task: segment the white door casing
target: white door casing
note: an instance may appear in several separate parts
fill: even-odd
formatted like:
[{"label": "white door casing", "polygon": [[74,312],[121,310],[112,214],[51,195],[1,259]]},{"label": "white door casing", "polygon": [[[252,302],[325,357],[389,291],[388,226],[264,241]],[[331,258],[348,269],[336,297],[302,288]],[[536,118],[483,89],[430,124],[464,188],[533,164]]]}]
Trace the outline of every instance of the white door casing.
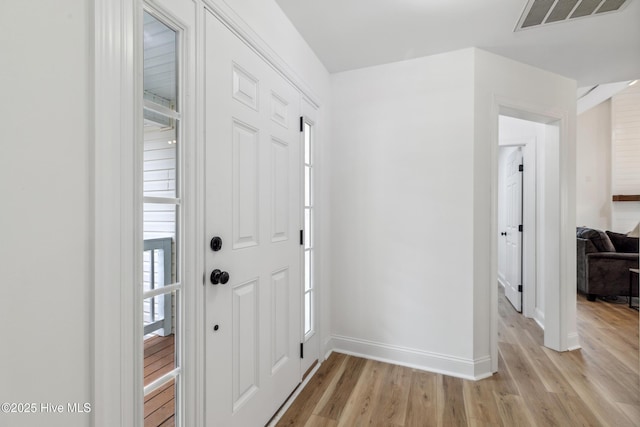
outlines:
[{"label": "white door casing", "polygon": [[522,152],[520,147],[509,156],[507,161],[506,186],[506,203],[507,207],[506,224],[506,253],[505,276],[505,294],[507,298],[518,312],[522,312],[522,292],[518,289],[522,282],[522,233],[519,228],[522,224],[522,173],[519,168],[522,163]]},{"label": "white door casing", "polygon": [[[205,15],[205,177],[205,225],[207,240],[217,235],[222,238],[222,249],[215,252],[206,247],[205,321],[206,425],[235,426],[265,425],[300,381],[300,358],[301,246],[299,241],[300,219],[300,93],[229,30],[212,13]],[[228,284],[209,284],[209,275],[215,268],[229,273]]]}]

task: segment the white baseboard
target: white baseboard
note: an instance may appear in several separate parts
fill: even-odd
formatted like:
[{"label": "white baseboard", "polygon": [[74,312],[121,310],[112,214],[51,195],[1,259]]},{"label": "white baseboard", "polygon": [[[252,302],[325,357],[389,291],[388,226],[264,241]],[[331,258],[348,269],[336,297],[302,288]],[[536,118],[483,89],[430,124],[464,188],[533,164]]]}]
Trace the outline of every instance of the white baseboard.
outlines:
[{"label": "white baseboard", "polygon": [[331,336],[329,336],[325,341],[322,348],[321,353],[325,354],[324,360],[327,360],[330,355],[333,351],[333,345]]},{"label": "white baseboard", "polygon": [[576,350],[581,348],[579,337],[577,333],[573,333],[568,335],[567,340],[567,350],[570,351]]},{"label": "white baseboard", "polygon": [[333,335],[328,343],[332,347],[327,356],[334,351],[360,357],[446,375],[471,380],[478,380],[489,377],[493,374],[491,367],[491,361],[489,356],[484,357],[474,360],[456,357],[374,342],[342,336]]},{"label": "white baseboard", "polygon": [[544,313],[539,309],[537,307],[534,312],[534,314],[533,318],[543,331],[544,331],[545,327],[544,325],[545,319]]}]

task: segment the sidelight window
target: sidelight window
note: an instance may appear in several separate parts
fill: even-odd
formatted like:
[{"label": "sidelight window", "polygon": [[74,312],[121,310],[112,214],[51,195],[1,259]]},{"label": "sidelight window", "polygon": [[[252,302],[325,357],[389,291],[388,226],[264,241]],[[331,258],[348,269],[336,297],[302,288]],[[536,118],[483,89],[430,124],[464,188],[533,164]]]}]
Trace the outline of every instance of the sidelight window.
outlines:
[{"label": "sidelight window", "polygon": [[314,268],[313,262],[314,246],[314,239],[313,218],[314,214],[313,179],[313,125],[303,120],[304,154],[304,258],[304,302],[303,306],[304,314],[304,332],[305,338],[309,337],[313,333],[315,328],[314,321],[314,302],[315,296],[313,272]]},{"label": "sidelight window", "polygon": [[141,339],[143,348],[144,425],[151,427],[163,425],[180,425],[180,399],[182,383],[182,365],[180,356],[182,345],[182,300],[181,213],[180,169],[179,162],[182,141],[180,129],[181,115],[180,109],[179,52],[180,33],[150,11],[145,11],[143,18],[143,117],[144,125],[141,156],[143,202],[143,252],[140,321],[144,324]]}]

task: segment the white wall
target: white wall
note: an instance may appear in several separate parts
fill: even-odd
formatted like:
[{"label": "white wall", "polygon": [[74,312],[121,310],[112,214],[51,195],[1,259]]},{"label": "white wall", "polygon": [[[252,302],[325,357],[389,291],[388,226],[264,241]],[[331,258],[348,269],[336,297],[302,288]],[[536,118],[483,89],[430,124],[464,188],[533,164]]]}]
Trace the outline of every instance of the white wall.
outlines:
[{"label": "white wall", "polygon": [[333,107],[332,111],[331,228],[332,269],[331,308],[333,344],[338,349],[469,377],[474,376],[473,331],[473,247],[473,50],[467,49],[450,53],[340,73],[332,75]]},{"label": "white wall", "polygon": [[[68,402],[91,402],[90,330],[91,326],[92,253],[91,84],[91,31],[89,2],[82,0],[3,2],[0,15],[2,66],[0,83],[4,100],[0,106],[3,135],[0,159],[0,192],[3,198],[0,220],[3,230],[0,242],[0,274],[1,278],[0,317],[3,327],[0,349],[0,402],[50,402],[64,405]],[[0,426],[88,426],[91,415],[65,414],[0,414]]]},{"label": "white wall", "polygon": [[[611,122],[612,132],[611,155],[612,167],[611,190],[613,195],[640,195],[640,84],[635,84],[613,96],[611,102],[612,115]],[[640,221],[640,202],[612,202],[612,220],[611,229],[616,232],[627,233]]]},{"label": "white wall", "polygon": [[640,143],[640,132],[640,85],[636,84],[621,91],[608,100],[586,111],[578,116],[577,131],[577,181],[576,186],[577,224],[602,229],[625,233],[631,230],[640,219],[640,202],[612,202],[612,195],[630,195],[640,193]]},{"label": "white wall", "polygon": [[576,162],[576,225],[585,226],[605,230],[611,229],[612,204],[611,199],[611,101],[607,100],[577,116]]}]

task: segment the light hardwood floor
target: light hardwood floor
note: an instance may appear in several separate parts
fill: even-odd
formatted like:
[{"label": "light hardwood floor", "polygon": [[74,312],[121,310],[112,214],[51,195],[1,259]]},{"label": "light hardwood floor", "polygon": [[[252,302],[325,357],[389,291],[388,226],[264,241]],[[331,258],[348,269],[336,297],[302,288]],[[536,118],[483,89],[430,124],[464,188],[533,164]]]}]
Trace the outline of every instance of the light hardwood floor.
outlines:
[{"label": "light hardwood floor", "polygon": [[577,323],[582,349],[570,352],[558,353],[543,347],[543,333],[535,323],[515,312],[501,291],[499,307],[499,372],[490,378],[474,382],[360,358],[334,353],[325,361],[279,421],[277,426],[451,426],[640,426],[640,390],[638,348],[638,312],[623,304],[612,304],[599,301],[593,303],[578,295]]}]

